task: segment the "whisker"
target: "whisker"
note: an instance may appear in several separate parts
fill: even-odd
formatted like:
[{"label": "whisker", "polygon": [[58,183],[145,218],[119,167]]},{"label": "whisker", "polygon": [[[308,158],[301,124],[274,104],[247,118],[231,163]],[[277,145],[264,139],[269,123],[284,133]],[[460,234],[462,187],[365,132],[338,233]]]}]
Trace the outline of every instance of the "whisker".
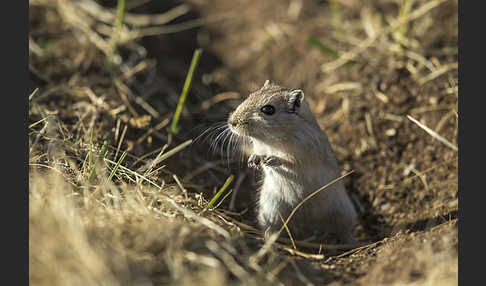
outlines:
[{"label": "whisker", "polygon": [[245,159],[245,152],[242,150],[246,150],[248,145],[248,140],[244,138],[240,138],[239,142],[238,143],[238,149],[241,150],[240,153],[240,159],[239,161],[240,165],[240,169],[242,162],[244,165]]},{"label": "whisker", "polygon": [[[226,158],[228,168],[233,158],[238,158],[239,167],[241,168],[241,163],[245,162],[245,151],[248,145],[248,137],[233,132],[229,127],[227,121],[221,121],[212,124],[208,127],[192,141],[195,142],[208,142],[209,146],[207,150],[213,154],[219,153],[221,158],[227,157]],[[240,154],[235,154],[236,151]]]},{"label": "whisker", "polygon": [[210,147],[210,152],[211,150],[214,154],[215,153],[219,143],[220,139],[224,138],[225,135],[228,130],[229,129],[225,129],[217,135],[212,143]]},{"label": "whisker", "polygon": [[227,128],[224,132],[223,131],[224,135],[221,140],[220,149],[220,154],[221,158],[224,158],[224,148],[229,135],[231,131],[228,129]]},{"label": "whisker", "polygon": [[211,133],[217,131],[227,123],[224,121],[221,122],[217,122],[211,125],[206,129],[199,135],[193,140],[193,144],[201,139],[205,139],[202,141],[204,142]]},{"label": "whisker", "polygon": [[[236,133],[232,132],[231,133],[231,134],[229,142],[229,147],[230,151],[234,151],[238,152],[239,151],[237,147],[240,140],[239,141],[239,137]],[[228,152],[228,159],[230,156],[230,152]],[[235,156],[231,156],[232,159]]]},{"label": "whisker", "polygon": [[234,133],[233,132],[229,132],[227,138],[228,139],[226,143],[225,142],[226,148],[227,165],[229,168],[230,162],[230,158],[231,144],[232,138]]}]

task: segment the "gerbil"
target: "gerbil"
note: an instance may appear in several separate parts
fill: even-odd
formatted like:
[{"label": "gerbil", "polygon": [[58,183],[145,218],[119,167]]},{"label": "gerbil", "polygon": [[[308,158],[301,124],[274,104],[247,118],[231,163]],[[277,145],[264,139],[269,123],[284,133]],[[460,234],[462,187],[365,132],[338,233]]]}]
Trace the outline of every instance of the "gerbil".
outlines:
[{"label": "gerbil", "polygon": [[[229,129],[236,135],[245,137],[251,143],[247,151],[249,155],[248,165],[263,170],[263,183],[259,192],[258,222],[267,235],[280,230],[282,223],[278,211],[285,220],[296,206],[307,196],[319,188],[340,176],[340,171],[334,153],[326,136],[320,128],[305,99],[303,91],[284,87],[267,80],[262,88],[250,94],[230,115],[228,121]],[[291,219],[288,226],[294,238],[305,238],[315,235],[335,234],[341,243],[352,243],[356,242],[352,234],[357,218],[356,212],[347,194],[342,179],[317,194],[301,206]]]}]

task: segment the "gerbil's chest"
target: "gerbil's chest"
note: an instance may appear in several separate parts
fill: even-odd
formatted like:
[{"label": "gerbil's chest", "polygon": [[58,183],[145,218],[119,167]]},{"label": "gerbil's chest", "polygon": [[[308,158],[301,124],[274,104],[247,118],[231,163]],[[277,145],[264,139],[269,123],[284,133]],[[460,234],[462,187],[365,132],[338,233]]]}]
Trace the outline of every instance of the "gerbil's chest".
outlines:
[{"label": "gerbil's chest", "polygon": [[274,147],[266,144],[262,144],[262,143],[258,141],[254,141],[252,145],[252,151],[251,149],[252,154],[258,155],[261,156],[272,156],[280,158],[284,158],[289,156],[285,153],[280,151]]},{"label": "gerbil's chest", "polygon": [[305,170],[300,169],[296,170],[287,168],[284,164],[284,166],[275,167],[269,166],[263,166],[263,171],[264,175],[262,188],[272,190],[277,193],[285,195],[290,194],[302,198],[306,195],[314,191],[318,188],[324,185],[333,179],[333,172],[324,167],[320,166],[319,168],[305,168]]},{"label": "gerbil's chest", "polygon": [[301,200],[304,196],[305,190],[305,185],[295,172],[285,167],[272,167],[264,166],[263,169],[264,176],[263,183],[261,187],[261,191],[268,197],[272,197],[281,201],[285,201],[288,203],[292,204],[296,203]]}]

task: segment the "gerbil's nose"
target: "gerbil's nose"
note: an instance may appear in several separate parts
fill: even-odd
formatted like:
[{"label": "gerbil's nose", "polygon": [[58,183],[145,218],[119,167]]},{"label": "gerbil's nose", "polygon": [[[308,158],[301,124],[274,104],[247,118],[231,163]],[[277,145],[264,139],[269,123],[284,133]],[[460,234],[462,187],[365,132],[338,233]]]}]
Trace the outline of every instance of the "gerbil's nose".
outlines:
[{"label": "gerbil's nose", "polygon": [[228,124],[231,126],[233,126],[233,127],[237,125],[237,119],[236,121],[233,115],[235,113],[231,112],[233,113],[230,113],[228,120]]}]

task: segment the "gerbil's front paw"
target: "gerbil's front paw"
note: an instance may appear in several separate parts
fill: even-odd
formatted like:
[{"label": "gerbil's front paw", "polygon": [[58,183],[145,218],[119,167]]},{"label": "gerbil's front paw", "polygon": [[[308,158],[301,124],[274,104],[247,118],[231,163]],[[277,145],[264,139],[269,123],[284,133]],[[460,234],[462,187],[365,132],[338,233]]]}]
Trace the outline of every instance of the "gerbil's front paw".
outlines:
[{"label": "gerbil's front paw", "polygon": [[281,160],[277,157],[273,156],[264,156],[252,154],[249,158],[248,161],[248,167],[251,168],[259,168],[263,165],[271,167],[276,167],[281,165],[282,164]]},{"label": "gerbil's front paw", "polygon": [[281,163],[281,162],[277,157],[273,156],[268,156],[263,159],[262,164],[267,165],[265,166],[276,167],[282,164]]},{"label": "gerbil's front paw", "polygon": [[257,168],[259,167],[262,160],[262,156],[258,155],[252,154],[249,158],[247,163],[249,168]]}]

